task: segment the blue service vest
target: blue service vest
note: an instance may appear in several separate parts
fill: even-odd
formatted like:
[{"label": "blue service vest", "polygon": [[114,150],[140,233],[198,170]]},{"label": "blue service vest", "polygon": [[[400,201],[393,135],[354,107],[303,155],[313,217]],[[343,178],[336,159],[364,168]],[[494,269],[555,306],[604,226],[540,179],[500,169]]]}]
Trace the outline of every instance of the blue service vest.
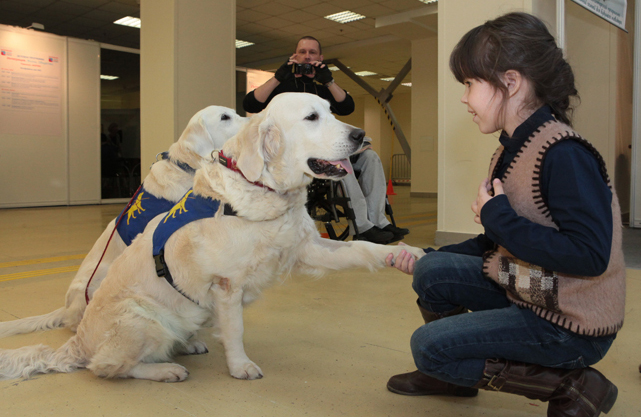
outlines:
[{"label": "blue service vest", "polygon": [[171,235],[177,230],[191,222],[205,218],[213,217],[220,207],[221,201],[201,196],[193,193],[193,189],[190,189],[182,198],[182,199],[173,206],[156,228],[153,237],[153,255],[156,256],[164,249],[165,244]]},{"label": "blue service vest", "polygon": [[158,198],[151,194],[142,185],[134,196],[134,203],[127,209],[125,208],[119,215],[123,217],[117,227],[118,233],[125,244],[129,246],[134,238],[139,234],[143,232],[149,221],[159,214],[169,211],[173,207],[175,203],[163,198]]}]

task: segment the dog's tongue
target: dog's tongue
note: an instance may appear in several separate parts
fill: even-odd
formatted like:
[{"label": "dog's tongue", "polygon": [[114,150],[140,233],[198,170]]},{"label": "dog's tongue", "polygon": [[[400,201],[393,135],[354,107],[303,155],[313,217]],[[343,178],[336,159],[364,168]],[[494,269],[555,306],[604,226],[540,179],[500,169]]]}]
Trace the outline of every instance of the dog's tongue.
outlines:
[{"label": "dog's tongue", "polygon": [[349,159],[342,159],[344,160],[333,161],[329,161],[330,164],[335,165],[339,165],[345,170],[349,173],[352,174],[353,172],[353,168]]}]

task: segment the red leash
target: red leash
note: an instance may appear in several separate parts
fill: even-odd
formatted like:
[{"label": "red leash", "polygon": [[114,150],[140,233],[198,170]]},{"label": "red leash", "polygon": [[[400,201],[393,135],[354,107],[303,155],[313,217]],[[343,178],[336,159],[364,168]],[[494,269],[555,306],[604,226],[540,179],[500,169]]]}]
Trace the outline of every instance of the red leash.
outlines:
[{"label": "red leash", "polygon": [[90,284],[104,256],[111,240],[120,222],[129,208],[131,207],[132,203],[143,185],[141,184],[136,191],[125,208],[122,212],[117,221],[108,241],[102,254],[100,259],[97,264],[87,284],[85,291],[85,295],[86,303],[89,304],[89,297],[88,292]]}]

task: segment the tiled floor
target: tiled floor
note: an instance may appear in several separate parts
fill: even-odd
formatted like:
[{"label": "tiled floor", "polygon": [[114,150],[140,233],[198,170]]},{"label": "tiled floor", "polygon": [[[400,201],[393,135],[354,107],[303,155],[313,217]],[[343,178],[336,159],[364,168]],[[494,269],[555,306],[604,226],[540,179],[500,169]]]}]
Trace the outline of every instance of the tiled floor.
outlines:
[{"label": "tiled floor", "polygon": [[[546,416],[546,404],[509,394],[481,392],[477,398],[406,397],[389,393],[384,386],[392,374],[414,369],[409,347],[409,337],[421,323],[410,284],[412,278],[393,270],[384,270],[374,274],[357,270],[333,274],[317,280],[296,276],[265,292],[262,298],[245,311],[245,343],[248,354],[264,370],[265,378],[254,381],[239,381],[228,375],[221,347],[212,339],[208,340],[210,354],[176,358],[192,372],[185,382],[168,384],[139,380],[102,380],[85,370],[69,374],[38,375],[29,380],[0,381],[0,416],[361,416],[419,416],[442,417],[465,416],[510,417]],[[121,205],[0,210],[0,321],[47,313],[63,305],[65,292],[77,266],[109,220],[119,213]],[[628,268],[628,298],[626,323],[606,358],[597,365],[619,388],[618,400],[608,417],[641,416],[641,375],[638,370],[641,357],[641,270]],[[406,243],[424,247],[433,242],[436,225],[436,200],[409,197],[408,187],[396,187],[393,204],[398,224],[412,229]],[[66,329],[0,339],[0,348],[10,349],[33,344],[61,345],[72,335]]]}]

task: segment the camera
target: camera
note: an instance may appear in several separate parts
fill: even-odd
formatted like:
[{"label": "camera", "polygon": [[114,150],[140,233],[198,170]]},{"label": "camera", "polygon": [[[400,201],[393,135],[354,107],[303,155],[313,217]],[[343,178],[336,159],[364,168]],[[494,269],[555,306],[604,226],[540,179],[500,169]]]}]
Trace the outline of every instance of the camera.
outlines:
[{"label": "camera", "polygon": [[307,63],[303,63],[305,64],[294,64],[294,73],[303,75],[312,74],[314,73],[314,65]]}]

